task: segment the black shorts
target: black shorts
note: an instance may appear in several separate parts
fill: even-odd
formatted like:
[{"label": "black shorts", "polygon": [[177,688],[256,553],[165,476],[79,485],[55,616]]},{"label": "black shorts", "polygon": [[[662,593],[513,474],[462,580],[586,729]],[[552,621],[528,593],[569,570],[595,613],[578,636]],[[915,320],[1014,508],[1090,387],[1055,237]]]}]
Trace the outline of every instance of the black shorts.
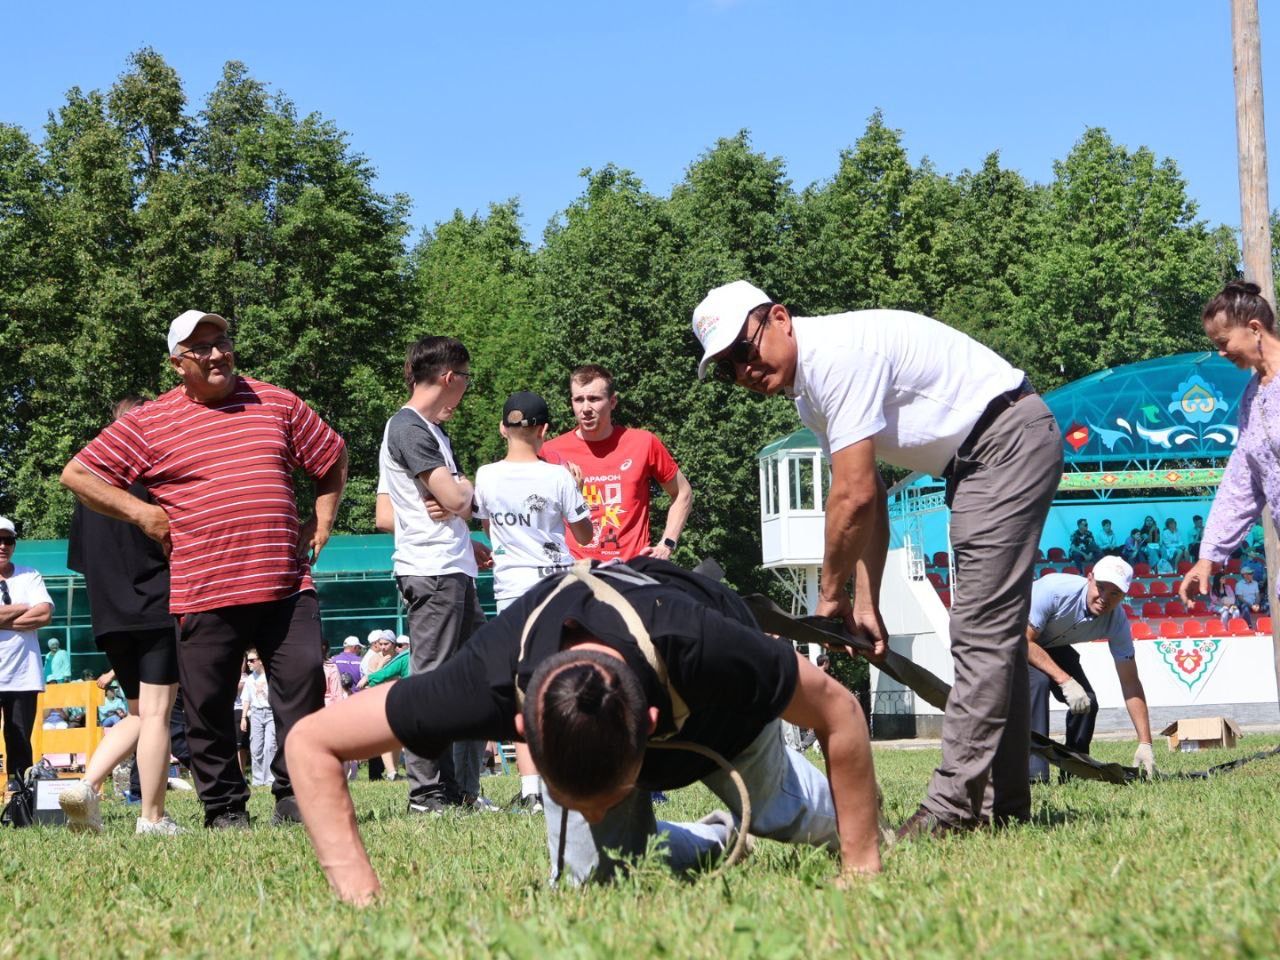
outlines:
[{"label": "black shorts", "polygon": [[166,685],[178,683],[176,647],[177,623],[171,628],[106,634],[96,638],[97,645],[106,655],[126,699],[136,700],[140,692],[140,683]]}]

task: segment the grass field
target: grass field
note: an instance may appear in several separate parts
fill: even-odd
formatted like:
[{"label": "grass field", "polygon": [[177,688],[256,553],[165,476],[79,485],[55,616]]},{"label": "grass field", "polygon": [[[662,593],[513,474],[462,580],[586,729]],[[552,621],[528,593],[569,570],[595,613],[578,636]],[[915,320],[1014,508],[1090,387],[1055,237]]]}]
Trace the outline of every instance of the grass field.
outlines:
[{"label": "grass field", "polygon": [[[618,886],[566,891],[549,890],[542,819],[501,814],[467,814],[428,819],[406,817],[404,782],[354,785],[367,846],[385,887],[380,905],[363,911],[335,905],[300,827],[270,828],[270,793],[254,790],[252,832],[212,834],[196,828],[179,838],[137,838],[131,833],[136,809],[105,801],[106,833],[97,837],[72,836],[62,829],[38,828],[0,833],[0,957],[359,957],[868,957],[1280,957],[1280,757],[1212,780],[1114,786],[1080,782],[1036,788],[1033,825],[896,847],[888,854],[884,875],[846,892],[834,888],[835,863],[827,854],[761,841],[749,861],[720,877],[680,882],[649,858]],[[897,823],[915,808],[938,756],[935,750],[879,750],[875,759],[890,818]],[[1163,769],[1195,769],[1277,743],[1277,737],[1250,736],[1237,751],[1176,755],[1157,753]],[[691,819],[713,808],[711,794],[697,786],[674,793],[661,816]],[[195,795],[169,793],[171,812],[186,825],[200,822]],[[518,789],[515,776],[484,779],[486,795],[504,804]],[[1101,758],[1128,763],[1134,745],[1114,742],[1095,746]]]}]

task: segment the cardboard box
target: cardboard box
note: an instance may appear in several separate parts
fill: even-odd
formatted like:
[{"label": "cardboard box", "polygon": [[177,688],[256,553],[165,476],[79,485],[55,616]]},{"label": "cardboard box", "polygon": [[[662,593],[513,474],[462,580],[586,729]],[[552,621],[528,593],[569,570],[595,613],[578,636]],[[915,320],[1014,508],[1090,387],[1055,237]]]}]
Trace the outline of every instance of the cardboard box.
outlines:
[{"label": "cardboard box", "polygon": [[1237,725],[1230,719],[1223,717],[1212,717],[1208,718],[1190,718],[1176,721],[1162,730],[1160,735],[1167,736],[1170,751],[1188,752],[1203,749],[1234,747],[1238,738],[1242,735]]}]

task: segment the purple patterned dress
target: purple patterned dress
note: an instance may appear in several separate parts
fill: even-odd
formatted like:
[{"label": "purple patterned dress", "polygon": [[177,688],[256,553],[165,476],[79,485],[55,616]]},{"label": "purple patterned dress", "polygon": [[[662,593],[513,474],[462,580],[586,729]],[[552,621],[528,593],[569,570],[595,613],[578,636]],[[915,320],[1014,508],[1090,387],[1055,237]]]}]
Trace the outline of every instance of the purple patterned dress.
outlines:
[{"label": "purple patterned dress", "polygon": [[1264,386],[1256,374],[1248,383],[1240,401],[1239,432],[1236,447],[1229,460],[1205,526],[1199,557],[1223,565],[1259,519],[1264,505],[1270,506],[1273,522],[1280,525],[1280,375]]}]

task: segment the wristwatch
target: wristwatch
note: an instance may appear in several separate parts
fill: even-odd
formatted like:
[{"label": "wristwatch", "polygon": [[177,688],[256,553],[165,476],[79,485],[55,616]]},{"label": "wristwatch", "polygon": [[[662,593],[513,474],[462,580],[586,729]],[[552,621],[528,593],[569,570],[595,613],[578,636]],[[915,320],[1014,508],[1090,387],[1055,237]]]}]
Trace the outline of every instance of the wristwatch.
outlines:
[{"label": "wristwatch", "polygon": [[666,546],[669,550],[674,551],[677,546],[677,541],[671,538],[667,537],[662,540],[662,545]]}]

